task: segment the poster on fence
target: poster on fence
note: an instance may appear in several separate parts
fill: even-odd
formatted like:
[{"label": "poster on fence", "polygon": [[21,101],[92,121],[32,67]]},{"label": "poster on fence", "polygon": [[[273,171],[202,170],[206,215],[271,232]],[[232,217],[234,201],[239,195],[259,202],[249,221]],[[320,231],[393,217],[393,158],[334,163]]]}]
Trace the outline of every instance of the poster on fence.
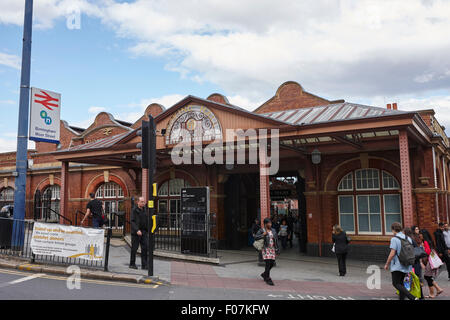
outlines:
[{"label": "poster on fence", "polygon": [[31,242],[31,248],[34,255],[45,255],[69,258],[78,258],[95,261],[103,260],[104,244],[104,229],[96,229],[70,226],[57,224],[40,223],[35,222]]}]

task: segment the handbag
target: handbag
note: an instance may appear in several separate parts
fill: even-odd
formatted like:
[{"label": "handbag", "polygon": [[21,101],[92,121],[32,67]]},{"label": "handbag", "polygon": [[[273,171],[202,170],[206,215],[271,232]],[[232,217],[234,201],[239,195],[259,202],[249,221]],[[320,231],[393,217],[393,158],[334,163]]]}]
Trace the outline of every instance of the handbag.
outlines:
[{"label": "handbag", "polygon": [[441,259],[439,257],[435,250],[432,250],[432,251],[428,258],[429,260],[430,265],[432,269],[436,269],[443,265],[443,263]]},{"label": "handbag", "polygon": [[253,243],[253,247],[254,246],[256,250],[261,251],[262,251],[262,250],[264,246],[264,238],[261,239],[257,240],[256,239]]}]

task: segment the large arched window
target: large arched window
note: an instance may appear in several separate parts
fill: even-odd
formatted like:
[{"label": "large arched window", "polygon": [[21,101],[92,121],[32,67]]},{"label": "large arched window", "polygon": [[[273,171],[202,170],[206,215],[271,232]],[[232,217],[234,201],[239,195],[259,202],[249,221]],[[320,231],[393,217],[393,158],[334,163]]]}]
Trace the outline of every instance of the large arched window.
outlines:
[{"label": "large arched window", "polygon": [[352,171],[343,177],[338,186],[338,199],[339,223],[344,230],[352,234],[374,234],[378,235],[391,234],[390,226],[394,222],[402,222],[400,188],[398,181],[389,173],[383,170],[370,168]]},{"label": "large arched window", "polygon": [[158,193],[158,213],[180,213],[180,201],[181,189],[185,187],[190,187],[190,183],[184,179],[176,178],[163,182],[159,188]]},{"label": "large arched window", "polygon": [[102,201],[105,214],[108,214],[113,212],[116,213],[119,211],[124,211],[124,201],[123,203],[124,194],[123,190],[117,183],[113,182],[106,182],[98,187],[95,195],[96,199],[100,200]]},{"label": "large arched window", "polygon": [[58,222],[59,220],[58,214],[60,213],[60,186],[55,184],[56,185],[51,185],[44,189],[41,198],[41,218],[49,222]]},{"label": "large arched window", "polygon": [[3,188],[0,192],[0,209],[8,205],[13,205],[14,203],[14,189],[10,187],[5,187],[7,188]]}]

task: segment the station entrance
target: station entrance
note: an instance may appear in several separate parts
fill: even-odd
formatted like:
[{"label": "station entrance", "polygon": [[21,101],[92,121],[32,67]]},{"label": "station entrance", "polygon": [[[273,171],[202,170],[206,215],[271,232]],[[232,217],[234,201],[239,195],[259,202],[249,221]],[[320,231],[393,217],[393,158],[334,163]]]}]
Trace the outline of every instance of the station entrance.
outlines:
[{"label": "station entrance", "polygon": [[[223,249],[239,250],[252,247],[253,240],[252,233],[252,228],[256,219],[261,220],[261,216],[259,206],[260,201],[259,178],[258,173],[247,173],[243,174],[230,174],[227,179],[224,186],[224,191],[225,199],[224,203],[225,219],[225,229],[226,241],[222,244]],[[302,252],[306,252],[307,237],[306,204],[306,200],[304,195],[305,189],[305,180],[296,172],[280,172],[278,175],[270,177],[270,215],[274,223],[274,227],[277,229],[282,220],[286,220],[289,225],[289,230],[291,231],[293,249]]]}]

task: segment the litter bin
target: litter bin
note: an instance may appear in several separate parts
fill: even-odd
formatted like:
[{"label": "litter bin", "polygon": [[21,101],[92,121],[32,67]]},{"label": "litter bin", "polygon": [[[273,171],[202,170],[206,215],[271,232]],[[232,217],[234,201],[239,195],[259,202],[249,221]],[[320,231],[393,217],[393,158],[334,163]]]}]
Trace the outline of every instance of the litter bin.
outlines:
[{"label": "litter bin", "polygon": [[11,243],[13,224],[13,219],[8,217],[6,217],[2,214],[0,217],[0,249],[8,249],[11,247]]}]

